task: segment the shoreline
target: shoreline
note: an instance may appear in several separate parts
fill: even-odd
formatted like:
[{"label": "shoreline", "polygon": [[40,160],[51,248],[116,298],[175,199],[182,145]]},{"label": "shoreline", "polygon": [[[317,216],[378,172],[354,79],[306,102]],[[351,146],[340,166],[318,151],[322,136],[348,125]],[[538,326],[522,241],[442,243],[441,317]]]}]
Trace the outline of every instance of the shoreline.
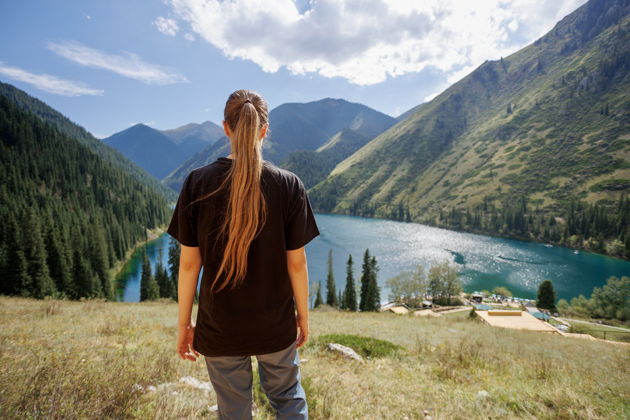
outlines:
[{"label": "shoreline", "polygon": [[314,214],[319,214],[345,216],[357,217],[369,219],[393,221],[403,223],[412,223],[432,227],[448,230],[456,232],[474,234],[496,238],[505,239],[511,239],[529,243],[536,243],[544,245],[551,245],[557,247],[562,247],[574,251],[584,252],[615,259],[626,262],[630,262],[630,258],[626,258],[594,251],[582,248],[574,248],[560,243],[550,242],[532,239],[528,239],[512,235],[503,236],[496,234],[491,234],[483,231],[459,229],[442,225],[425,223],[416,221],[408,221],[393,219],[382,217],[374,217],[340,213],[319,211],[320,210],[314,210]]},{"label": "shoreline", "polygon": [[108,275],[110,275],[116,292],[117,285],[117,280],[120,274],[135,252],[143,246],[159,238],[162,234],[166,232],[167,226],[166,224],[152,229],[146,229],[147,233],[147,240],[139,240],[131,247],[127,250],[123,259],[116,261],[114,265],[108,269]]}]

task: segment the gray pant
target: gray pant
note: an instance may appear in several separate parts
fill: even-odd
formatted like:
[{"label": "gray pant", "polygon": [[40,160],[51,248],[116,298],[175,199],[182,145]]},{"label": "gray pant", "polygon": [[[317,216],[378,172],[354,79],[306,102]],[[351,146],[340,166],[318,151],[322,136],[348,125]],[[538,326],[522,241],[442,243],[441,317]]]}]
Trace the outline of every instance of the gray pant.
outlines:
[{"label": "gray pant", "polygon": [[[308,419],[308,410],[305,392],[301,384],[301,376],[299,367],[300,361],[295,341],[284,350],[268,354],[256,355],[261,386],[268,398],[271,405],[276,411],[277,419],[298,420]],[[224,356],[214,357],[204,356],[210,379],[217,397],[218,413],[218,418],[222,420],[235,420],[252,419],[252,387],[253,381],[251,356]]]}]

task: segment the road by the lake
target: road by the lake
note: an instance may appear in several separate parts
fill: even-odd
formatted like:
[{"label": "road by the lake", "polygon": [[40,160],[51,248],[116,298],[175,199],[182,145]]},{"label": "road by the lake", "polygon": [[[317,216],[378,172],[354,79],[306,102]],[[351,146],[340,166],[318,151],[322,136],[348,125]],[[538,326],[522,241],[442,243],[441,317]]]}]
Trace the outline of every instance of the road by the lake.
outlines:
[{"label": "road by the lake", "polygon": [[591,324],[597,326],[620,330],[625,332],[629,332],[630,334],[630,329],[621,327],[613,326],[605,324],[600,324],[595,322],[565,318],[555,317],[555,318],[568,322],[576,322],[580,323]]}]

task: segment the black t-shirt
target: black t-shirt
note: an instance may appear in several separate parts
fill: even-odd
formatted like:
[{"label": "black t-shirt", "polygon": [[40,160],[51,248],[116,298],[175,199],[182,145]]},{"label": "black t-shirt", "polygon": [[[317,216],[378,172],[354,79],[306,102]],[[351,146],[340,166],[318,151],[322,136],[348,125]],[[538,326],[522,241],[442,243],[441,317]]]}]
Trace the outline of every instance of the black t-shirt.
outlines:
[{"label": "black t-shirt", "polygon": [[280,168],[265,160],[260,184],[267,208],[266,222],[260,233],[253,241],[249,249],[247,273],[241,286],[232,290],[227,287],[218,292],[211,292],[210,287],[222,258],[222,246],[217,239],[219,229],[224,218],[229,191],[229,187],[184,209],[185,205],[217,188],[226,176],[232,160],[226,157],[220,157],[215,162],[191,171],[184,182],[167,232],[182,244],[200,248],[203,267],[193,347],[204,356],[227,356],[263,354],[278,351],[288,347],[297,336],[293,293],[287,267],[286,251],[300,248],[320,234],[302,181],[292,172]]}]

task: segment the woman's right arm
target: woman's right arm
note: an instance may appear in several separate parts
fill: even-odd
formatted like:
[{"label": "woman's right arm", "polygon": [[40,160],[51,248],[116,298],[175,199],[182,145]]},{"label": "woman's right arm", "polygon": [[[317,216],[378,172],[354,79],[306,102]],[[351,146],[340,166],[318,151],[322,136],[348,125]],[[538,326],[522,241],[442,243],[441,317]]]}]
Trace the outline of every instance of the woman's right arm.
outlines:
[{"label": "woman's right arm", "polygon": [[287,266],[291,282],[295,302],[297,310],[297,317],[296,321],[300,331],[296,341],[298,348],[308,340],[309,331],[308,318],[308,274],[306,253],[304,247],[293,250],[287,250]]}]

